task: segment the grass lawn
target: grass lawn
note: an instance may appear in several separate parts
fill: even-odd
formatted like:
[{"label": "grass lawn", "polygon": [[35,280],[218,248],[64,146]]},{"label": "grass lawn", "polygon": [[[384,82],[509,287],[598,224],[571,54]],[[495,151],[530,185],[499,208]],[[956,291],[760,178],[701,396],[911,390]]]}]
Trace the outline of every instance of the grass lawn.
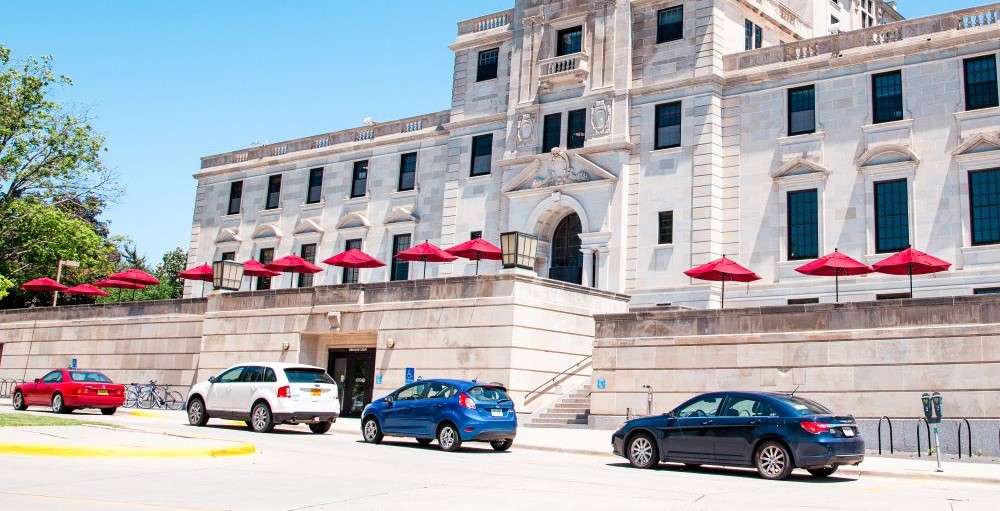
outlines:
[{"label": "grass lawn", "polygon": [[64,426],[87,425],[102,425],[107,426],[108,424],[97,422],[72,419],[55,416],[38,415],[21,413],[0,413],[0,427],[35,426]]}]

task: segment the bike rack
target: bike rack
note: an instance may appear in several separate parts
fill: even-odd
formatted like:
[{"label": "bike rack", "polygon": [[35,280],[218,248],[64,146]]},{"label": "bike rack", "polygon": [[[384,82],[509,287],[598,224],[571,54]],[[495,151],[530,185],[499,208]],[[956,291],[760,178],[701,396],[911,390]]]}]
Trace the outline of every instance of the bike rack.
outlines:
[{"label": "bike rack", "polygon": [[0,398],[9,398],[13,395],[13,390],[17,385],[25,382],[25,380],[17,379],[0,379]]},{"label": "bike rack", "polygon": [[931,439],[930,430],[928,421],[924,418],[920,418],[916,425],[917,427],[916,435],[917,443],[917,453],[918,457],[922,456],[921,438],[920,437],[919,430],[920,422],[923,422],[925,424],[928,449],[928,456],[932,455],[931,454],[932,444]]},{"label": "bike rack", "polygon": [[889,446],[890,454],[894,454],[893,441],[893,434],[892,423],[890,418],[886,416],[882,416],[879,420],[877,429],[878,443],[878,452],[880,456],[882,453],[882,438],[881,433],[882,423],[884,419],[888,425],[889,437]]},{"label": "bike rack", "polygon": [[958,458],[961,459],[962,457],[962,423],[964,423],[966,427],[968,444],[968,457],[971,458],[972,456],[972,444],[971,425],[967,418],[962,418],[958,424],[958,430],[957,434],[958,438]]}]

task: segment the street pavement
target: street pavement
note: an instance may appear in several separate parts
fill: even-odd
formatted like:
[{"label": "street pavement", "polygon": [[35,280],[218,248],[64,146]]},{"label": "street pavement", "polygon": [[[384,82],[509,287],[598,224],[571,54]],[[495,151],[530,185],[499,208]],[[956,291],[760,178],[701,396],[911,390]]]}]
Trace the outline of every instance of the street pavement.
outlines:
[{"label": "street pavement", "polygon": [[[193,443],[254,443],[256,454],[221,458],[71,458],[0,456],[0,510],[129,510],[144,509],[335,510],[514,509],[518,510],[615,509],[714,510],[718,509],[977,510],[996,510],[1000,501],[1000,484],[925,477],[879,477],[865,471],[817,481],[797,471],[789,481],[764,481],[748,470],[706,468],[692,471],[667,464],[656,470],[629,469],[625,460],[608,455],[542,450],[573,442],[590,445],[599,438],[609,447],[608,432],[522,429],[510,453],[494,453],[487,444],[470,444],[460,453],[444,453],[432,446],[422,447],[410,440],[389,440],[381,446],[361,443],[356,421],[342,420],[331,434],[313,435],[304,427],[281,426],[274,434],[256,434],[233,421],[212,421],[205,429],[187,426],[182,413],[160,412],[139,417],[123,411],[109,418],[84,412],[72,414],[96,421],[108,421],[128,429],[123,430],[89,426],[44,431],[44,427],[14,432],[0,427],[0,442],[18,441],[57,442],[59,437],[87,436],[89,444],[148,446],[173,445],[188,438]],[[996,474],[996,465],[988,465],[977,474]]]}]

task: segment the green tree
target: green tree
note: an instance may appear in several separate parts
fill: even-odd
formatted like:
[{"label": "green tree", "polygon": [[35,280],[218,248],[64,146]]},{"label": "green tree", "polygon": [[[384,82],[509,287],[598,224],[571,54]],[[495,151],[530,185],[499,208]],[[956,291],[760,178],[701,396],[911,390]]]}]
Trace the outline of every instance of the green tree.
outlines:
[{"label": "green tree", "polygon": [[15,284],[9,279],[0,274],[0,301],[8,294],[8,290]]},{"label": "green tree", "polygon": [[[109,296],[100,298],[98,302],[104,303],[130,301],[160,300],[181,298],[183,291],[183,280],[179,277],[179,273],[184,271],[187,260],[187,252],[179,247],[165,253],[152,273],[160,282],[157,286],[150,286],[140,290],[128,290],[108,289]],[[119,266],[119,270],[136,267],[128,263],[129,258],[138,258],[145,262],[144,257],[139,256],[134,245],[130,242],[120,244],[119,250],[127,249],[133,253],[131,255],[121,254],[122,262]]]}]

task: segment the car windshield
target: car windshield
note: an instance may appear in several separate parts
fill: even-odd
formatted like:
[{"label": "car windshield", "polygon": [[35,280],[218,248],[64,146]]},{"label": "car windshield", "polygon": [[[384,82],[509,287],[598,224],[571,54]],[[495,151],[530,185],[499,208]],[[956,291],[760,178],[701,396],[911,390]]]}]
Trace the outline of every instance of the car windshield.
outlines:
[{"label": "car windshield", "polygon": [[503,387],[489,386],[477,386],[469,389],[467,393],[472,398],[477,401],[487,401],[492,402],[509,401],[510,399]]},{"label": "car windshield", "polygon": [[818,415],[831,414],[832,412],[825,407],[811,400],[796,396],[776,396],[777,399],[791,407],[798,414],[803,416],[810,415]]},{"label": "car windshield", "polygon": [[78,382],[108,383],[112,381],[106,376],[100,372],[88,371],[71,371],[70,374],[73,381]]},{"label": "car windshield", "polygon": [[333,384],[334,381],[324,370],[316,368],[289,368],[284,370],[285,375],[290,383],[320,383]]}]

